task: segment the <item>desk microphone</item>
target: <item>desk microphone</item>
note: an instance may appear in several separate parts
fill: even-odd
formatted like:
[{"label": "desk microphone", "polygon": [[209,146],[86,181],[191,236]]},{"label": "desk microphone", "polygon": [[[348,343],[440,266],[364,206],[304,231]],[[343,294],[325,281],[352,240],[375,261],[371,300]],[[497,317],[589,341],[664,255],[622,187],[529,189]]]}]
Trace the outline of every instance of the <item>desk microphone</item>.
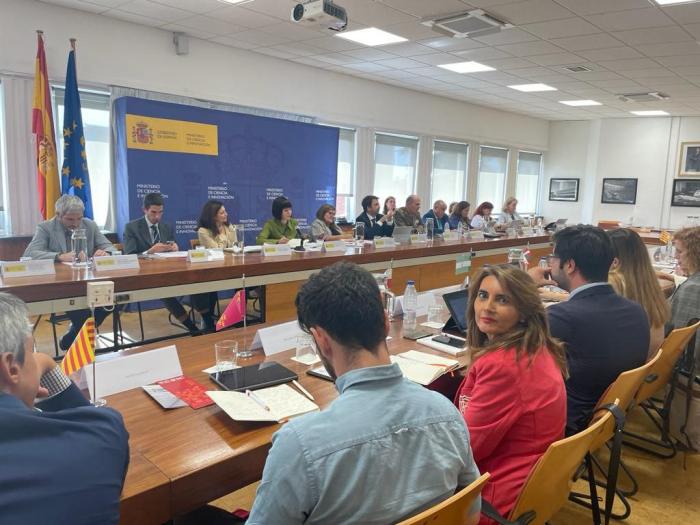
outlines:
[{"label": "desk microphone", "polygon": [[305,237],[302,233],[299,227],[297,227],[296,230],[296,237],[301,239],[301,241],[300,245],[294,248],[293,249],[293,250],[298,251],[306,251],[306,250],[303,246],[304,241]]}]

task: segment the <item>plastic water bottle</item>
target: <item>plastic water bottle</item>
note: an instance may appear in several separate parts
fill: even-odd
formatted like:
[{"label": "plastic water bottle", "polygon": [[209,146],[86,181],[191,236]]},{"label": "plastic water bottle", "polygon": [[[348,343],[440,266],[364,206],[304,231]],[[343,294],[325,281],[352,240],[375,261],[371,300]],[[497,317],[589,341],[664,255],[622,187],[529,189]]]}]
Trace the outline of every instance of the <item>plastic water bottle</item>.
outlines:
[{"label": "plastic water bottle", "polygon": [[403,302],[403,329],[404,333],[415,332],[417,325],[416,316],[417,318],[418,295],[416,290],[414,281],[409,279],[404,293]]},{"label": "plastic water bottle", "polygon": [[463,223],[460,221],[457,226],[457,234],[460,239],[463,235],[463,232],[464,228]]}]

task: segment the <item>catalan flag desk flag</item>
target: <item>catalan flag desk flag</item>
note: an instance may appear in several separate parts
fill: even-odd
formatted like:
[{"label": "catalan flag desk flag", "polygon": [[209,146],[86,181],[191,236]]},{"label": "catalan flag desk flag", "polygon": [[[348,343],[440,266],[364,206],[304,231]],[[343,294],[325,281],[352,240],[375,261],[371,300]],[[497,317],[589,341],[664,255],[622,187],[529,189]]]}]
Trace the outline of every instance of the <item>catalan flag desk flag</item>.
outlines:
[{"label": "catalan flag desk flag", "polygon": [[95,358],[94,348],[95,342],[95,329],[94,320],[91,316],[86,321],[71,346],[64,356],[60,366],[65,374],[69,375],[79,370],[86,365],[94,362]]}]

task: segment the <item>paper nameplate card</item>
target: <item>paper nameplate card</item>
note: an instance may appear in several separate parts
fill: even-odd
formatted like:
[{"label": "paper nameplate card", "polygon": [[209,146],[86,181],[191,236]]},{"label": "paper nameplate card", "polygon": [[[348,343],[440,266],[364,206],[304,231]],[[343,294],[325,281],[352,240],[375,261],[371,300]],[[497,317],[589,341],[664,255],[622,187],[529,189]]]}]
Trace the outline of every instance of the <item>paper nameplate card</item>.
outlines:
[{"label": "paper nameplate card", "polygon": [[301,329],[297,321],[292,321],[261,329],[257,331],[251,346],[251,350],[262,348],[266,356],[270,356],[290,349],[296,348],[297,338],[306,335]]},{"label": "paper nameplate card", "polygon": [[373,242],[375,248],[384,248],[395,247],[396,245],[395,239],[392,237],[382,237],[380,238],[374,238]]},{"label": "paper nameplate card", "polygon": [[484,232],[480,230],[469,230],[469,235],[472,240],[482,240],[486,237],[484,237]]},{"label": "paper nameplate card", "polygon": [[[172,345],[162,348],[114,358],[96,361],[96,372],[97,398],[102,397],[151,384],[163,380],[183,375],[176,347]],[[84,367],[90,394],[94,397],[92,375],[92,364]]]},{"label": "paper nameplate card", "polygon": [[287,256],[291,255],[292,251],[292,247],[288,244],[264,244],[262,250],[262,254],[267,257],[272,256]]},{"label": "paper nameplate card", "polygon": [[131,255],[118,255],[110,256],[94,257],[94,271],[98,272],[101,271],[113,270],[136,269],[140,267],[137,255],[133,254]]},{"label": "paper nameplate card", "polygon": [[343,241],[324,241],[323,246],[323,251],[328,252],[346,252],[346,246]]},{"label": "paper nameplate card", "polygon": [[206,250],[198,250],[188,250],[188,254],[187,258],[190,263],[195,263],[208,262],[209,258],[208,254]]},{"label": "paper nameplate card", "polygon": [[55,268],[54,261],[50,259],[46,259],[44,260],[32,260],[17,262],[0,262],[0,270],[4,278],[21,277],[55,274]]},{"label": "paper nameplate card", "polygon": [[521,235],[526,236],[534,236],[536,233],[534,228],[530,227],[522,227],[521,231]]},{"label": "paper nameplate card", "polygon": [[449,231],[445,231],[443,234],[443,240],[446,241],[455,241],[459,240],[459,236],[457,231],[456,230],[453,230]]}]

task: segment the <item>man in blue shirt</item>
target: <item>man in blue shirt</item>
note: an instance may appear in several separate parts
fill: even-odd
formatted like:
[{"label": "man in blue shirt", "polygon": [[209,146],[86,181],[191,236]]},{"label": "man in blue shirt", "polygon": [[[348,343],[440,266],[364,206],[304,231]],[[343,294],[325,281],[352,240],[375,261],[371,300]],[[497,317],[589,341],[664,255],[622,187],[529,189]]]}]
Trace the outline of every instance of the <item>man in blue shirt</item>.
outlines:
[{"label": "man in blue shirt", "polygon": [[444,231],[445,226],[448,222],[447,207],[446,203],[442,200],[438,200],[433,203],[433,208],[423,215],[423,222],[425,223],[427,219],[432,218],[434,222],[434,233],[441,235]]},{"label": "man in blue shirt", "polygon": [[[80,391],[63,373],[50,356],[33,352],[33,341],[26,306],[19,298],[0,292],[0,433],[0,522],[4,525],[24,525],[28,524],[115,525],[119,522],[120,496],[129,459],[128,436],[120,414],[109,408],[97,408],[90,405]],[[44,398],[34,406],[36,397]]]},{"label": "man in blue shirt", "polygon": [[[385,339],[389,327],[375,280],[368,272],[351,263],[338,263],[314,275],[302,287],[296,299],[299,323],[315,340],[325,367],[335,380],[339,396],[326,410],[295,419],[284,425],[273,437],[273,442],[247,525],[278,524],[346,524],[383,525],[400,521],[447,498],[479,476],[469,445],[469,437],[463,418],[451,402],[443,396],[404,379],[398,365],[391,363]],[[478,501],[469,512],[468,524],[478,523],[480,505]]]}]

